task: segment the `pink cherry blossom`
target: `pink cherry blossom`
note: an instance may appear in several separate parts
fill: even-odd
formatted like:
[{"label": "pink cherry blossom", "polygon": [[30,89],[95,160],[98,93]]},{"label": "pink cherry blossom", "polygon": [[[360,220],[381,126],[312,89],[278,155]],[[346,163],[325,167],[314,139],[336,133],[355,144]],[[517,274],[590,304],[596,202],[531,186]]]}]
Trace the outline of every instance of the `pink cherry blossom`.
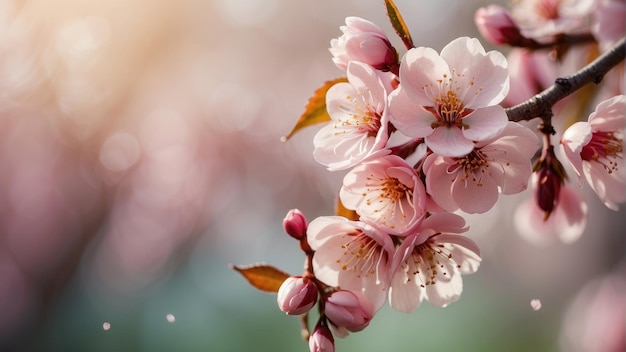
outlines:
[{"label": "pink cherry blossom", "polygon": [[394,155],[390,155],[358,165],[344,177],[343,185],[340,190],[340,200],[346,208],[355,210],[362,220],[371,224],[385,232],[396,235],[403,235],[419,224],[425,214],[426,200],[425,189],[414,168],[407,164],[404,159]]},{"label": "pink cherry blossom", "polygon": [[521,0],[514,3],[512,10],[512,15],[518,24],[524,36],[530,38],[540,41],[551,40],[552,37],[561,34],[573,34],[589,28],[586,19],[593,9],[595,0]]},{"label": "pink cherry blossom", "polygon": [[[545,245],[560,241],[564,243],[571,243],[576,241],[583,233],[587,225],[588,205],[580,195],[566,183],[560,189],[558,201],[550,216],[546,219],[544,210],[538,207],[536,199],[530,198],[520,204],[514,214],[514,224],[520,236],[532,243],[539,245]],[[536,184],[538,176],[535,172],[532,176],[532,184]]]},{"label": "pink cherry blossom", "polygon": [[626,194],[626,175],[623,156],[626,104],[626,96],[619,95],[600,103],[595,110],[589,117],[587,122],[578,122],[569,127],[564,133],[561,140],[561,146],[565,155],[580,178],[584,175],[589,185],[608,208],[618,210],[617,203],[625,202]]},{"label": "pink cherry blossom", "polygon": [[525,38],[521,34],[519,28],[512,17],[508,10],[498,5],[488,5],[477,10],[474,17],[475,23],[482,36],[490,42],[497,45],[507,44],[514,45],[520,45]]},{"label": "pink cherry blossom", "polygon": [[344,34],[338,38],[330,40],[331,46],[329,50],[333,56],[333,61],[341,70],[346,70],[349,62],[354,61],[365,63],[379,70],[389,70],[389,68],[397,64],[398,56],[396,51],[385,34],[378,26],[371,22],[358,17],[347,17],[345,20],[346,26],[339,27]]},{"label": "pink cherry blossom", "polygon": [[514,48],[509,53],[507,58],[509,67],[510,77],[510,90],[503,102],[506,106],[510,106],[518,104],[532,97],[539,92],[552,85],[559,74],[557,70],[559,64],[546,56],[544,52],[519,48]]},{"label": "pink cherry blossom", "polygon": [[347,75],[349,82],[337,83],[329,89],[326,95],[326,106],[332,121],[318,132],[314,138],[314,159],[332,171],[346,169],[372,157],[388,154],[388,150],[384,149],[388,139],[388,120],[386,111],[387,97],[386,85],[374,69],[362,63],[351,61],[348,65]]},{"label": "pink cherry blossom", "polygon": [[389,301],[392,308],[407,313],[413,311],[425,299],[435,306],[444,307],[458,299],[462,292],[463,287],[461,275],[475,272],[479,267],[481,260],[479,248],[472,240],[459,234],[467,230],[464,219],[456,214],[448,213],[439,213],[426,218],[414,234],[405,238],[393,258],[391,286],[389,292]]},{"label": "pink cherry blossom", "polygon": [[616,271],[606,276],[595,278],[589,281],[574,297],[563,317],[560,337],[561,351],[578,352],[600,351],[617,352],[626,351],[626,273],[622,262]]},{"label": "pink cherry blossom", "polygon": [[597,0],[596,7],[593,16],[593,23],[591,29],[594,36],[598,41],[602,50],[605,51],[626,34],[626,0]]},{"label": "pink cherry blossom", "polygon": [[400,70],[400,87],[390,94],[390,120],[402,133],[414,138],[425,138],[426,145],[434,152],[442,156],[459,157],[467,154],[473,150],[475,141],[482,141],[494,137],[506,126],[508,119],[503,108],[498,105],[509,91],[509,81],[506,58],[500,53],[495,51],[486,53],[478,39],[463,37],[454,40],[444,47],[439,56],[434,49],[422,47],[409,50],[403,58]]},{"label": "pink cherry blossom", "polygon": [[326,216],[315,219],[309,224],[307,238],[311,247],[315,252],[313,259],[313,267],[316,277],[330,286],[361,292],[368,298],[376,311],[385,303],[389,280],[389,267],[394,251],[394,247],[392,239],[389,235],[363,222],[353,221],[337,216]]},{"label": "pink cherry blossom", "polygon": [[367,298],[360,292],[344,290],[339,290],[330,294],[327,298],[324,305],[324,313],[331,323],[338,327],[347,329],[348,331],[355,332],[361,331],[368,326],[375,313],[374,308]]},{"label": "pink cherry blossom", "polygon": [[476,143],[474,150],[465,156],[456,158],[444,157],[434,154],[428,156],[423,167],[425,171],[427,191],[442,208],[448,211],[453,211],[459,208],[466,213],[484,213],[494,206],[500,192],[504,194],[516,194],[526,189],[532,170],[531,159],[537,149],[538,141],[537,136],[529,129],[515,122],[510,122],[500,135],[490,140]]}]

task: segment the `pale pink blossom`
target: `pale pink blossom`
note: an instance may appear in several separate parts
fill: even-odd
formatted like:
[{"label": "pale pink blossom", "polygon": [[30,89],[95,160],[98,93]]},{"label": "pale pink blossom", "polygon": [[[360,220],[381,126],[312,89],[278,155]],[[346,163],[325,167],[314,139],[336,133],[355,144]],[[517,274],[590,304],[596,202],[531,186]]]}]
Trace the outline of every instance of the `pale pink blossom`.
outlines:
[{"label": "pale pink blossom", "polygon": [[372,157],[388,154],[388,150],[384,149],[389,137],[386,108],[387,102],[386,84],[374,69],[362,63],[350,61],[347,72],[348,82],[337,83],[329,89],[326,95],[326,107],[332,121],[321,129],[314,137],[314,159],[332,171],[346,169]]},{"label": "pale pink blossom", "polygon": [[[522,202],[518,207],[514,215],[514,224],[517,231],[521,236],[533,244],[542,245],[552,244],[557,241],[565,243],[573,243],[581,236],[587,226],[588,205],[580,195],[566,183],[560,189],[557,203],[547,219],[546,219],[544,210],[538,207],[536,199],[532,197]],[[536,184],[538,176],[535,172],[532,176],[532,184]]]},{"label": "pale pink blossom", "polygon": [[341,70],[346,70],[349,62],[354,61],[365,63],[379,70],[389,70],[389,68],[397,64],[398,56],[396,51],[385,34],[378,26],[371,22],[358,17],[347,17],[345,20],[346,26],[339,27],[344,34],[338,38],[331,40],[329,50],[333,56],[332,60]]},{"label": "pale pink blossom", "polygon": [[626,282],[623,262],[619,270],[607,276],[594,279],[584,286],[582,290],[577,294],[565,313],[562,322],[562,327],[560,339],[562,351],[575,352],[605,351],[610,352],[619,352],[626,351]]},{"label": "pale pink blossom", "polygon": [[423,184],[414,168],[407,164],[405,160],[395,155],[389,155],[359,165],[350,171],[344,178],[343,185],[340,190],[340,199],[345,207],[356,211],[361,220],[371,224],[385,232],[395,235],[403,235],[419,224],[426,212],[426,194]]},{"label": "pale pink blossom", "polygon": [[444,307],[458,299],[462,293],[463,285],[461,275],[475,272],[479,267],[481,260],[479,248],[471,239],[459,234],[466,231],[465,220],[456,214],[448,213],[439,213],[426,218],[414,234],[405,238],[393,258],[391,286],[389,292],[389,302],[393,309],[404,312],[410,312],[417,308],[424,299],[439,307]]},{"label": "pale pink blossom", "polygon": [[542,51],[530,50],[523,48],[514,48],[509,53],[507,57],[510,76],[510,90],[503,102],[507,107],[521,103],[535,95],[553,84],[556,78],[559,77],[558,68],[558,63],[552,60]]},{"label": "pale pink blossom", "polygon": [[317,287],[311,279],[304,277],[299,276],[295,277],[288,277],[281,285],[277,293],[277,302],[280,309],[289,315],[299,315],[309,311],[317,301],[318,291]]},{"label": "pale pink blossom", "polygon": [[515,2],[511,12],[513,17],[519,26],[524,36],[530,38],[540,41],[551,40],[555,36],[561,34],[574,34],[582,31],[588,29],[589,24],[587,18],[593,9],[595,0],[521,0]]},{"label": "pale pink blossom", "polygon": [[506,194],[515,194],[525,190],[532,171],[531,159],[537,149],[538,141],[537,136],[529,129],[515,122],[509,122],[501,134],[493,139],[476,143],[474,150],[463,157],[451,158],[432,154],[427,157],[423,166],[426,176],[426,188],[437,204],[447,211],[453,211],[459,208],[466,213],[484,213],[494,206],[498,198],[499,193]]},{"label": "pale pink blossom", "polygon": [[310,352],[335,352],[334,339],[332,333],[326,325],[318,325],[313,331],[308,341]]},{"label": "pale pink blossom", "polygon": [[493,44],[500,45],[505,44],[514,45],[521,45],[525,38],[521,35],[520,30],[511,15],[509,11],[501,6],[492,4],[485,7],[482,7],[477,10],[474,17],[475,24],[483,37]]},{"label": "pale pink blossom", "polygon": [[315,252],[313,259],[313,267],[316,277],[327,285],[353,291],[362,292],[370,301],[377,311],[385,302],[389,281],[389,266],[395,249],[392,239],[389,235],[365,223],[358,221],[353,221],[337,216],[325,216],[316,218],[309,224],[307,238],[311,247]]},{"label": "pale pink blossom", "polygon": [[564,133],[561,140],[561,146],[565,155],[581,180],[583,175],[591,187],[605,205],[612,210],[618,210],[618,203],[624,202],[626,197],[626,175],[623,156],[626,104],[626,96],[619,95],[600,103],[589,117],[587,122],[578,122],[569,127]]},{"label": "pale pink blossom", "polygon": [[425,138],[426,145],[434,152],[443,156],[464,156],[473,150],[475,141],[482,141],[494,137],[506,126],[508,119],[504,109],[498,105],[509,91],[509,81],[506,58],[500,53],[495,51],[486,53],[478,39],[463,37],[454,40],[444,47],[440,55],[433,49],[424,47],[414,48],[408,51],[403,58],[400,70],[400,86],[390,96],[390,120],[402,133],[413,138]]},{"label": "pale pink blossom", "polygon": [[594,36],[599,43],[602,50],[605,51],[613,45],[626,34],[626,0],[597,0],[595,10],[593,13],[591,30]]},{"label": "pale pink blossom", "polygon": [[347,329],[348,331],[355,332],[361,331],[368,326],[375,313],[374,308],[367,298],[360,292],[345,290],[339,290],[330,294],[327,298],[324,305],[324,313],[331,323],[338,327]]}]

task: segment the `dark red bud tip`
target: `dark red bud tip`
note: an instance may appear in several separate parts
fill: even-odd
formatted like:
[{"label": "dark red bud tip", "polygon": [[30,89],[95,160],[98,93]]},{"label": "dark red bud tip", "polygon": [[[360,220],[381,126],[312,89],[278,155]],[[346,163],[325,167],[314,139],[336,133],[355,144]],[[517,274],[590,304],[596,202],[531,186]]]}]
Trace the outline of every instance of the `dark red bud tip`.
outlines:
[{"label": "dark red bud tip", "polygon": [[295,239],[299,240],[306,236],[306,232],[308,224],[305,216],[299,209],[293,209],[288,212],[283,221],[283,225],[285,232]]}]

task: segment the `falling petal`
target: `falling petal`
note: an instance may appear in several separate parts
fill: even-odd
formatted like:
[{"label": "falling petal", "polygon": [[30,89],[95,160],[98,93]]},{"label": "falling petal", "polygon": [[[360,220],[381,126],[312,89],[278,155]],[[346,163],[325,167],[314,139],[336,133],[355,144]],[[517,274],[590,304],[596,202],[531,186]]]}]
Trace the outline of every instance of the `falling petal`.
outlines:
[{"label": "falling petal", "polygon": [[532,299],[530,303],[531,306],[534,311],[537,311],[541,309],[542,305],[541,301],[538,299]]},{"label": "falling petal", "polygon": [[103,330],[108,331],[110,328],[111,327],[109,322],[104,322],[102,326],[103,328]]},{"label": "falling petal", "polygon": [[172,314],[167,314],[166,318],[169,323],[174,323],[176,319],[174,315]]}]

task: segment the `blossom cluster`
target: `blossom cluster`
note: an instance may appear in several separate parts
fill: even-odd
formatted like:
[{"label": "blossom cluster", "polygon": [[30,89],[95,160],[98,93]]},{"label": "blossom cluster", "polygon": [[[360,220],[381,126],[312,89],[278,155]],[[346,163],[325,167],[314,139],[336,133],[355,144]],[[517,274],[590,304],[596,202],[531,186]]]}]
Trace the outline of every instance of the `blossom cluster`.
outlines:
[{"label": "blossom cluster", "polygon": [[[564,242],[576,240],[586,226],[587,206],[568,181],[566,168],[558,158],[566,159],[582,183],[583,177],[607,207],[614,210],[625,200],[623,150],[626,97],[622,87],[611,97],[600,102],[587,121],[576,122],[563,132],[559,149],[549,139],[555,133],[550,106],[544,116],[526,116],[525,121],[538,117],[543,121],[538,132],[510,119],[506,108],[513,92],[520,101],[529,99],[544,87],[529,82],[542,74],[529,59],[521,60],[514,50],[509,58],[517,65],[513,71],[506,56],[497,51],[487,51],[477,38],[462,37],[453,40],[439,50],[405,44],[407,51],[401,55],[378,25],[362,18],[347,17],[340,37],[331,40],[332,61],[347,77],[325,91],[325,106],[329,120],[313,138],[315,160],[332,172],[346,172],[338,194],[337,214],[315,218],[310,223],[298,209],[290,211],[284,221],[285,231],[298,241],[307,258],[304,275],[285,278],[276,297],[281,310],[291,315],[305,314],[318,302],[320,316],[308,340],[311,351],[334,351],[334,337],[365,329],[378,310],[388,302],[392,310],[413,312],[424,300],[443,308],[459,299],[463,289],[462,274],[475,273],[481,262],[480,248],[468,235],[464,214],[484,214],[495,206],[501,195],[518,194],[532,187],[534,197],[521,206],[515,217],[521,232],[541,234],[551,227]],[[526,51],[521,57],[529,57],[539,51],[561,49],[552,60],[561,60],[565,54],[563,38],[577,36],[605,48],[619,39],[603,20],[611,14],[602,8],[624,5],[624,1],[558,1],[531,0],[518,2],[513,12],[494,5],[479,9],[474,19],[482,35],[493,44],[507,44]],[[527,81],[516,79],[510,72],[524,72]]]}]

